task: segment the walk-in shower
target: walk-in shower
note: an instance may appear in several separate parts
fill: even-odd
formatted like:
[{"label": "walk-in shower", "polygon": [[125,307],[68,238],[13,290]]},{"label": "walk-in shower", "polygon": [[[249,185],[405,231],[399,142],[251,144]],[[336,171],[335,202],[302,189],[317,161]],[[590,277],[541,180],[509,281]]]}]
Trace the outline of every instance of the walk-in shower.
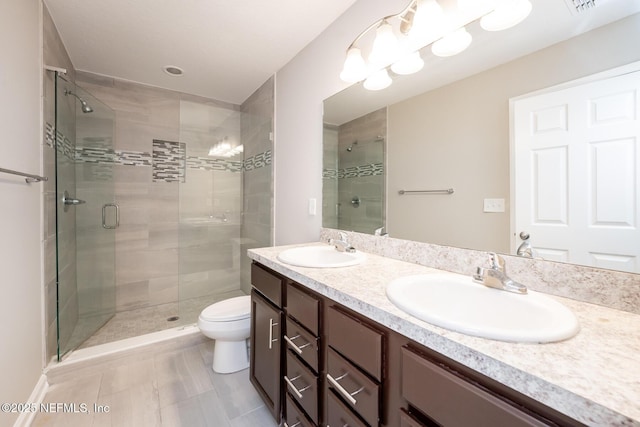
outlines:
[{"label": "walk-in shower", "polygon": [[[56,316],[48,315],[49,322],[55,321],[55,343],[49,330],[48,354],[61,357],[69,351],[195,323],[201,310],[214,302],[248,293],[250,262],[246,256],[246,249],[271,244],[271,183],[272,81],[268,82],[262,94],[242,107],[141,85],[77,73],[75,85],[63,75],[56,75],[55,121],[47,127],[48,138],[56,154],[56,280],[55,297],[49,292],[47,299]],[[221,141],[228,147],[225,151],[213,150]]]}]

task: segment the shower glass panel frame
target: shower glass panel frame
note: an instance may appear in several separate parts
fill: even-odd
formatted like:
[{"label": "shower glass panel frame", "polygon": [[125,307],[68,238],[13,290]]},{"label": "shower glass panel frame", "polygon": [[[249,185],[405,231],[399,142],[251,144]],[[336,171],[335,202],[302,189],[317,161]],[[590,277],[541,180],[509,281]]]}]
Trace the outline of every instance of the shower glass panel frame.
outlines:
[{"label": "shower glass panel frame", "polygon": [[87,92],[56,72],[55,87],[55,110],[56,234],[56,302],[57,356],[59,361],[67,353],[75,349],[115,315],[115,229],[118,224],[118,208],[115,202],[113,171],[116,155],[114,150],[115,114],[111,109]]}]

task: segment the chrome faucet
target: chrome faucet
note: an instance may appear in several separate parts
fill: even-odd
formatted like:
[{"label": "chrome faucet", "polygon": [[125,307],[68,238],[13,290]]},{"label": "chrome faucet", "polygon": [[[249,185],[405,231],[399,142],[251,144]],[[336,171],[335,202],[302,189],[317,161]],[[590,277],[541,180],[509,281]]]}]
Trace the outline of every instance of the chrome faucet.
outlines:
[{"label": "chrome faucet", "polygon": [[347,234],[343,232],[339,232],[340,238],[339,240],[333,239],[329,239],[329,244],[333,245],[339,252],[344,252],[353,253],[357,250],[347,242]]},{"label": "chrome faucet", "polygon": [[492,252],[490,255],[490,268],[477,267],[477,270],[473,277],[474,281],[489,287],[516,293],[523,294],[527,294],[527,288],[523,285],[513,280],[507,276],[505,266],[505,260],[497,254]]}]

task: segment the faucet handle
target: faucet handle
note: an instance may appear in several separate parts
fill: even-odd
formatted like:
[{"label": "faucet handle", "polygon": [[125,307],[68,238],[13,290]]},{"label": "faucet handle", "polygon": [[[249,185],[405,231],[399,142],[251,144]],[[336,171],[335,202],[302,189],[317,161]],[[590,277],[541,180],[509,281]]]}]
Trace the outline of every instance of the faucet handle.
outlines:
[{"label": "faucet handle", "polygon": [[382,227],[375,229],[374,234],[376,236],[387,236],[388,234],[387,232],[386,234],[385,228],[383,225]]},{"label": "faucet handle", "polygon": [[340,240],[344,241],[342,242],[347,242],[347,240],[348,236],[346,232],[339,231],[341,232],[339,232]]},{"label": "faucet handle", "polygon": [[485,269],[482,267],[478,267],[476,268],[476,272],[473,276],[473,280],[479,283],[483,283],[483,279],[485,274]]},{"label": "faucet handle", "polygon": [[503,258],[494,252],[490,252],[490,265],[492,269],[497,270],[504,271],[505,269],[505,262],[504,258]]}]

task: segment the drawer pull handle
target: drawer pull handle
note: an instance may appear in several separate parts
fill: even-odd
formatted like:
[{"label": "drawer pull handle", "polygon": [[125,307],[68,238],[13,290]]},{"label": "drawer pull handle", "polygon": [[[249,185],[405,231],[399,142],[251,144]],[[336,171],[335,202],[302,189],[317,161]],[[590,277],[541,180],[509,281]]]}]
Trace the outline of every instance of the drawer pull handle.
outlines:
[{"label": "drawer pull handle", "polygon": [[300,337],[300,335],[297,335],[291,338],[290,338],[285,335],[283,336],[284,340],[288,343],[291,348],[299,354],[302,354],[302,349],[306,348],[307,347],[311,345],[307,341],[307,343],[300,346],[297,345],[292,341]]},{"label": "drawer pull handle", "polygon": [[302,392],[306,391],[307,390],[312,386],[310,385],[306,386],[301,389],[297,389],[293,383],[293,382],[301,377],[301,375],[299,375],[291,379],[289,379],[285,374],[284,379],[285,381],[289,387],[296,395],[299,399],[303,398]]},{"label": "drawer pull handle", "polygon": [[273,335],[273,328],[274,326],[278,326],[278,323],[275,323],[271,317],[269,320],[269,345],[269,350],[271,350],[273,346],[273,342],[277,342],[278,340],[276,337],[274,340]]},{"label": "drawer pull handle", "polygon": [[353,397],[363,391],[365,389],[364,385],[357,390],[351,393],[349,392],[340,385],[338,381],[346,377],[348,373],[336,378],[334,378],[329,374],[327,372],[326,376],[328,380],[336,389],[339,393],[353,405],[357,405],[357,400]]}]

